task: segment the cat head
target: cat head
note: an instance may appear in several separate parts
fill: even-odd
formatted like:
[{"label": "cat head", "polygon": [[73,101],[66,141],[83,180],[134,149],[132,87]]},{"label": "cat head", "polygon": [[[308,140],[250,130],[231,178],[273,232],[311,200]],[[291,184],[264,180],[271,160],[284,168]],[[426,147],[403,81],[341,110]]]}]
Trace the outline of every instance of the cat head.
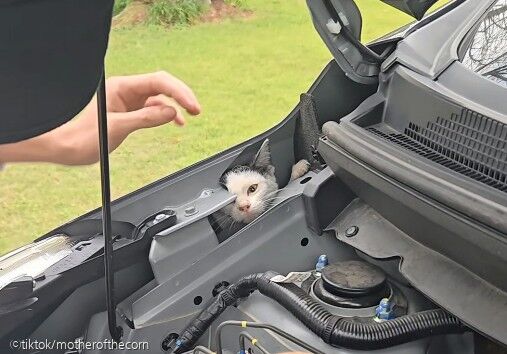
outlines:
[{"label": "cat head", "polygon": [[224,208],[225,213],[232,217],[233,221],[248,223],[252,221],[266,210],[271,203],[270,202],[275,196],[278,186],[275,175],[275,169],[271,161],[271,153],[268,139],[266,139],[253,159],[248,165],[238,166],[226,173],[223,178],[223,183],[229,192],[236,195],[236,201],[232,203]]}]

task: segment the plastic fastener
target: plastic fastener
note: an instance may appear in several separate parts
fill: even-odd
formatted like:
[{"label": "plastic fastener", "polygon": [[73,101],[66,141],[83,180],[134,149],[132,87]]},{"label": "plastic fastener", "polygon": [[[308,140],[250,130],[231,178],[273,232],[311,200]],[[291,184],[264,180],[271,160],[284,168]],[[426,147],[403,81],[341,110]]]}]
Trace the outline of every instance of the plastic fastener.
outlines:
[{"label": "plastic fastener", "polygon": [[324,255],[320,255],[316,264],[316,268],[315,268],[317,272],[320,272],[323,268],[329,264],[328,258],[327,255],[323,254]]},{"label": "plastic fastener", "polygon": [[358,232],[359,231],[359,227],[355,226],[350,226],[345,232],[345,236],[347,237],[351,237],[355,236]]}]

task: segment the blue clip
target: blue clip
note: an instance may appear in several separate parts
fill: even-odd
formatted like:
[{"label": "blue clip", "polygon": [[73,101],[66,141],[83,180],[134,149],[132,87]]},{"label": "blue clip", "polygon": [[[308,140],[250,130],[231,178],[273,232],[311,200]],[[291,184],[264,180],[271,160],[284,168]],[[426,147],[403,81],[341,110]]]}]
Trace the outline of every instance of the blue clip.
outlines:
[{"label": "blue clip", "polygon": [[323,254],[324,255],[320,255],[316,264],[316,271],[319,272],[326,266],[329,264],[328,258],[327,255]]},{"label": "blue clip", "polygon": [[392,304],[388,298],[383,298],[378,305],[375,310],[376,314],[376,318],[380,320],[389,320],[394,318],[394,313]]}]

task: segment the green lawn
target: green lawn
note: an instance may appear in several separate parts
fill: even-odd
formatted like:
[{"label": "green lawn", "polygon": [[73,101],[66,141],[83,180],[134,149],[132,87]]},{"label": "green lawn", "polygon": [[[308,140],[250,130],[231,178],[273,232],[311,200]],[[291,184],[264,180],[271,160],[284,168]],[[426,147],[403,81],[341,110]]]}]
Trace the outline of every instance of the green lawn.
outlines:
[{"label": "green lawn", "polygon": [[[202,104],[203,112],[200,117],[191,119],[186,127],[180,129],[170,126],[135,133],[111,156],[112,196],[118,197],[263,131],[280,121],[297,103],[299,93],[304,92],[331,57],[329,53],[314,30],[303,0],[247,0],[248,7],[255,13],[252,18],[244,20],[229,20],[216,24],[204,24],[182,29],[169,30],[155,27],[141,27],[112,31],[107,61],[107,75],[134,74],[164,69],[176,75],[193,87]],[[22,245],[64,222],[98,206],[100,202],[99,166],[71,168],[40,164],[10,166],[0,174],[0,254]],[[363,41],[368,41],[409,21],[409,17],[377,1],[371,0],[358,0],[363,12]]]}]

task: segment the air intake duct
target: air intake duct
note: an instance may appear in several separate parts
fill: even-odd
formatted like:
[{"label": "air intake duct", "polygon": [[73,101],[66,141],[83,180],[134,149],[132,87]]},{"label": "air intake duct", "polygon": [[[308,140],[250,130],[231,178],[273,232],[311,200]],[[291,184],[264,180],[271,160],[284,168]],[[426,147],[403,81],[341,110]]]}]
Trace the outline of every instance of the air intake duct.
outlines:
[{"label": "air intake duct", "polygon": [[361,322],[354,318],[336,316],[332,314],[308,295],[305,291],[294,284],[284,284],[271,281],[274,276],[279,275],[274,271],[249,275],[243,278],[220,293],[211,304],[198,315],[183,332],[178,339],[173,354],[183,353],[191,349],[212,323],[227,307],[234,304],[238,299],[246,297],[255,290],[276,301],[289,311],[312,331],[330,345],[346,348],[364,350],[369,350],[385,348],[413,341],[425,337],[444,334],[464,332],[466,328],[457,318],[441,309],[434,309],[404,316],[383,322]]}]

